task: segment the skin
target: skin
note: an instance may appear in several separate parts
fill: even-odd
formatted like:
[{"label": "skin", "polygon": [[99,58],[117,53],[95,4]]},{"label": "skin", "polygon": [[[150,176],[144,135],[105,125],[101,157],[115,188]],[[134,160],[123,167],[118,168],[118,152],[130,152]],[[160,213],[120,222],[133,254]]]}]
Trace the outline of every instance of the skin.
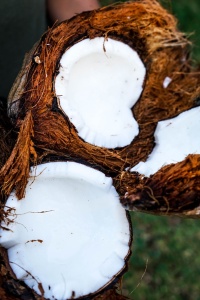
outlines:
[{"label": "skin", "polygon": [[98,0],[71,0],[46,0],[48,13],[51,20],[53,22],[57,21],[60,22],[64,20],[68,19],[81,12],[86,11],[97,9],[100,7]]}]

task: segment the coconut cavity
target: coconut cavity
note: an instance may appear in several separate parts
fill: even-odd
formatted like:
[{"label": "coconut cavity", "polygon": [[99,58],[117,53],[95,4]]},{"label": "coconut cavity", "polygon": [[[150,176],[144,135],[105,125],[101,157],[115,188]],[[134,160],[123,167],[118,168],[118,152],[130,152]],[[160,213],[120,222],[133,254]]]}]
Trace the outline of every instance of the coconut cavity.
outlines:
[{"label": "coconut cavity", "polygon": [[60,101],[61,108],[76,128],[79,136],[85,141],[96,146],[111,148],[122,147],[129,145],[139,131],[138,124],[134,118],[131,109],[139,98],[143,89],[143,85],[146,71],[144,65],[136,51],[135,51],[127,45],[119,41],[114,40],[110,38],[97,37],[91,40],[87,39],[83,40],[74,45],[63,54],[60,61],[60,66],[59,73],[55,80],[55,92]]},{"label": "coconut cavity", "polygon": [[66,299],[77,298],[98,292],[109,284],[124,270],[130,251],[130,225],[125,211],[120,204],[118,195],[112,184],[112,179],[106,176],[101,172],[77,163],[69,162],[55,162],[41,165],[31,169],[25,197],[19,201],[14,192],[9,197],[5,206],[6,218],[2,225],[0,235],[0,244],[7,249],[10,266],[18,279],[22,280],[37,293],[49,299]]},{"label": "coconut cavity", "polygon": [[192,154],[200,154],[200,142],[198,137],[200,130],[200,108],[197,107],[182,113],[176,117],[172,119],[167,120],[158,122],[158,124],[154,135],[155,137],[155,146],[153,151],[148,158],[146,162],[141,162],[131,169],[132,172],[136,171],[148,177],[149,176],[157,172],[161,168],[166,165],[175,163],[180,162],[185,159],[187,155]]}]

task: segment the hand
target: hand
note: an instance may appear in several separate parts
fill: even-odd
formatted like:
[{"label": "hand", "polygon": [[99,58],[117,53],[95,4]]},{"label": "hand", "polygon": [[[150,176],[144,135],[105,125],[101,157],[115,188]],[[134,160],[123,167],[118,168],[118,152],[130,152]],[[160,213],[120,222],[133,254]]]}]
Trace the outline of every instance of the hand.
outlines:
[{"label": "hand", "polygon": [[58,21],[59,22],[63,21],[72,17],[77,14],[82,13],[80,12],[87,11],[97,9],[100,7],[98,0],[71,0],[47,0],[47,11],[52,22]]}]

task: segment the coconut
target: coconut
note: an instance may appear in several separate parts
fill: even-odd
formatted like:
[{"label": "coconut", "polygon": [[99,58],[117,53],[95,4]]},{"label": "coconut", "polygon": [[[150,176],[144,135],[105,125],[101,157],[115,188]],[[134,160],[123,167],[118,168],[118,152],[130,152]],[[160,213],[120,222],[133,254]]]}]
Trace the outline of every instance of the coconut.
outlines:
[{"label": "coconut", "polygon": [[[9,96],[9,114],[14,123],[22,130],[19,136],[27,134],[22,131],[23,123],[32,122],[32,126],[27,124],[23,128],[33,128],[31,139],[37,149],[38,161],[47,161],[52,157],[61,157],[68,160],[81,161],[102,171],[109,176],[117,176],[120,171],[146,160],[154,147],[154,132],[158,121],[174,117],[180,113],[194,106],[199,90],[195,88],[198,84],[199,77],[191,71],[187,58],[189,41],[176,29],[176,20],[155,1],[137,1],[104,8],[95,11],[83,13],[50,29],[42,38],[40,42],[26,60],[23,68]],[[9,184],[4,185],[5,193],[9,195],[14,187],[19,198],[23,197],[28,175],[28,160],[25,160],[13,175],[13,161],[7,164],[6,169],[2,175]],[[33,147],[27,144],[24,150],[32,160]],[[172,78],[172,82],[164,89],[163,84],[166,77]],[[12,155],[14,160],[18,160],[17,148]],[[23,184],[16,182],[16,178],[23,178]],[[96,73],[92,68],[91,64],[95,64]],[[79,81],[73,80],[74,73]],[[123,94],[123,103],[119,101]],[[32,114],[28,121],[27,114]],[[97,103],[101,103],[101,109]],[[104,76],[108,73],[109,78]]]},{"label": "coconut", "polygon": [[38,294],[47,299],[77,299],[98,293],[107,287],[121,275],[126,268],[127,260],[130,255],[130,246],[132,238],[130,222],[125,211],[120,203],[118,194],[112,185],[112,180],[99,171],[73,162],[54,162],[39,165],[31,170],[30,176],[26,190],[26,196],[19,202],[14,191],[8,198],[5,205],[5,216],[0,233],[0,245],[7,249],[9,263],[17,279],[22,280]]},{"label": "coconut", "polygon": [[[189,217],[198,218],[200,214],[200,190],[199,186],[200,180],[199,166],[200,158],[200,141],[198,138],[200,127],[200,108],[196,107],[182,113],[173,119],[168,119],[164,121],[158,122],[154,135],[155,139],[155,147],[145,162],[141,162],[131,169],[131,174],[125,174],[126,188],[125,194],[122,198],[123,205],[128,209],[143,211],[157,214],[185,216]],[[135,184],[133,185],[130,178],[134,180]]]},{"label": "coconut", "polygon": [[[129,145],[139,132],[138,124],[132,114],[131,109],[139,98],[143,89],[143,85],[145,74],[145,68],[138,54],[126,44],[109,38],[106,40],[102,37],[97,37],[91,40],[87,38],[76,44],[64,53],[60,61],[60,69],[55,81],[55,92],[59,100],[61,108],[76,128],[79,136],[85,141],[91,144],[102,147],[111,148],[123,147]],[[77,81],[79,85],[77,90]]]},{"label": "coconut", "polygon": [[[159,214],[177,214],[195,216],[199,215],[199,147],[196,126],[199,130],[198,114],[199,110],[200,83],[199,70],[193,69],[188,55],[190,43],[185,36],[176,28],[176,19],[154,0],[142,0],[106,7],[95,11],[83,13],[50,28],[26,58],[21,71],[9,95],[8,113],[13,125],[18,132],[18,138],[9,157],[0,171],[0,180],[4,199],[8,198],[6,204],[2,201],[1,209],[2,245],[2,284],[0,295],[2,299],[40,299],[55,297],[75,298],[86,297],[97,299],[124,299],[117,294],[115,284],[124,271],[130,251],[130,228],[124,208],[119,208],[118,196],[125,208]],[[84,229],[83,223],[89,226],[88,235],[92,234],[94,223],[90,222],[89,210],[96,216],[97,190],[105,191],[96,174],[102,178],[107,178],[114,183],[110,185],[115,194],[102,197],[103,221],[97,218],[102,230],[103,235],[117,237],[120,261],[112,253],[105,269],[108,281],[104,281],[97,275],[95,285],[88,279],[93,271],[91,265],[93,258],[89,251],[90,244],[95,253],[96,271],[101,269],[101,253],[92,238],[87,246],[90,272],[83,278],[86,272],[82,271],[75,258],[69,262],[70,252],[84,251],[81,241],[85,238],[86,232],[82,235],[79,231],[80,245],[70,232]],[[56,223],[62,228],[61,236],[67,235],[68,240],[75,242],[70,249],[62,242],[66,252],[67,264],[79,274],[75,285],[71,276],[69,288],[65,290],[63,282],[67,282],[69,274],[59,270],[57,264],[55,269],[64,274],[64,279],[57,284],[57,272],[46,274],[47,266],[53,269],[53,260],[61,260],[64,265],[63,251],[54,253],[57,241],[53,243],[53,248],[45,245],[50,245],[49,232],[46,227],[50,226],[55,237]],[[84,215],[79,217],[82,224],[78,226],[71,208],[69,219],[65,213],[68,207],[75,207],[78,213],[82,204]],[[37,185],[52,181],[48,188],[44,185],[46,198],[37,204],[38,196]],[[128,227],[126,244],[121,246],[118,234],[123,226]],[[51,265],[39,249],[49,248],[53,251]],[[61,177],[63,165],[73,166],[72,174]],[[114,213],[115,209],[109,208],[110,202],[117,203],[120,213],[111,219],[110,212]],[[86,185],[92,196],[88,204],[81,192]],[[79,195],[70,194],[72,177],[78,182],[79,189],[73,188]],[[34,257],[35,268],[30,259],[38,254],[46,264],[43,269]],[[40,217],[47,218],[40,233],[38,226]],[[108,251],[103,258],[107,259],[113,239],[105,247]],[[50,179],[46,180],[44,166],[49,169]],[[64,202],[60,185],[69,197]],[[34,234],[26,234],[26,228],[32,228]],[[59,170],[55,178],[52,174],[59,164]],[[53,212],[60,207],[64,210],[57,214]],[[92,172],[84,171],[84,177],[80,177],[83,168]],[[15,247],[19,247],[19,253],[15,252]],[[16,234],[24,230],[22,236]],[[49,218],[53,215],[54,224]],[[61,185],[66,179],[67,185]],[[98,246],[101,238],[98,234]],[[113,267],[108,266],[114,260]],[[194,120],[190,123],[191,115]],[[29,212],[33,213],[29,219]]]}]

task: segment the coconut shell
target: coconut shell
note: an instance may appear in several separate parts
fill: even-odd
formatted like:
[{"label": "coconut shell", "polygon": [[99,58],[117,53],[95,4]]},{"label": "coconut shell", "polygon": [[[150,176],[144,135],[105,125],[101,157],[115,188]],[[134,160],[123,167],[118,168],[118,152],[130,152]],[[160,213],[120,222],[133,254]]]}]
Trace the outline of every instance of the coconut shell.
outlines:
[{"label": "coconut shell", "polygon": [[[182,33],[177,30],[175,18],[170,14],[155,1],[147,0],[114,5],[94,11],[83,13],[48,30],[26,60],[23,68],[9,96],[9,107],[10,117],[20,130],[19,139],[24,139],[27,132],[23,123],[28,122],[27,116],[31,111],[33,132],[32,140],[40,162],[51,158],[78,161],[96,168],[111,176],[116,176],[127,167],[133,166],[141,161],[145,161],[154,147],[154,132],[157,122],[164,119],[174,117],[180,113],[196,105],[196,100],[199,94],[199,76],[193,72],[188,59],[188,50],[189,42]],[[59,62],[62,55],[65,51],[80,41],[87,38],[92,39],[96,37],[110,38],[124,42],[138,52],[146,67],[147,73],[143,92],[139,100],[132,109],[135,118],[139,124],[140,132],[130,145],[116,149],[108,149],[92,145],[82,140],[78,135],[76,129],[59,107],[59,99],[55,96],[54,81],[59,69]],[[20,199],[24,192],[26,181],[20,182],[15,180],[20,176],[16,171],[16,178],[12,177],[8,187],[3,183],[5,193],[9,194],[15,186]],[[28,159],[21,165],[17,161],[15,165],[25,175],[28,168]],[[167,75],[173,80],[168,89],[164,89],[162,83]],[[8,161],[5,168],[8,176],[13,172],[13,161]],[[19,142],[12,155],[17,160],[19,149]],[[2,178],[6,176],[3,169]],[[29,154],[31,154],[31,150],[27,150]]]},{"label": "coconut shell", "polygon": [[[33,146],[32,137],[34,133],[33,130],[33,123],[31,110],[26,116],[21,126],[17,141],[9,158],[6,163],[1,170],[0,177],[1,181],[4,181],[4,185],[2,186],[2,190],[5,194],[9,194],[12,192],[13,188],[12,184],[14,179],[16,181],[16,185],[19,186],[17,192],[17,196],[21,199],[24,195],[23,186],[26,186],[28,180],[31,160],[36,163],[37,155]],[[21,166],[24,167],[22,173]]]},{"label": "coconut shell", "polygon": [[102,294],[95,297],[94,300],[126,300],[130,299],[126,297],[118,293],[117,293],[116,289],[111,289],[113,290],[109,290],[103,293]]},{"label": "coconut shell", "polygon": [[127,209],[132,210],[150,213],[158,215],[175,215],[183,217],[195,218],[199,218],[200,212],[200,155],[188,155],[185,160],[178,163],[165,166],[149,178],[144,178],[138,174],[124,173],[123,179],[125,190],[120,192],[124,194],[121,198],[122,203]]}]

